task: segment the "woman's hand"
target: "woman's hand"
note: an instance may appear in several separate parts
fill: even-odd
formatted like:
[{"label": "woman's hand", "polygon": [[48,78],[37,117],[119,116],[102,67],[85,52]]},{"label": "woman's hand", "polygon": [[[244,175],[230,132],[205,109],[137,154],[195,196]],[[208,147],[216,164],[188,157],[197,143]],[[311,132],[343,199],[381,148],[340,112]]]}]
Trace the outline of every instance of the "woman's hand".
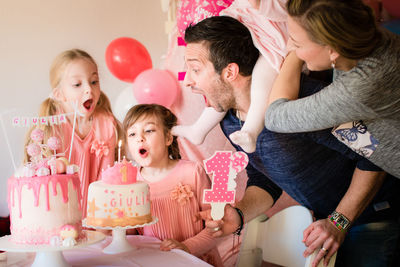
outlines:
[{"label": "woman's hand", "polygon": [[302,256],[306,257],[310,255],[317,249],[321,248],[321,249],[315,258],[312,264],[313,267],[316,267],[324,257],[324,264],[327,265],[329,261],[333,254],[337,251],[344,240],[346,235],[346,232],[338,230],[328,219],[323,219],[314,222],[308,227],[304,230],[303,235],[303,241],[307,248],[304,252]]},{"label": "woman's hand", "polygon": [[180,249],[185,251],[189,253],[191,253],[190,252],[187,246],[184,244],[173,239],[166,239],[162,241],[160,245],[160,250],[163,251],[169,251],[172,249]]}]

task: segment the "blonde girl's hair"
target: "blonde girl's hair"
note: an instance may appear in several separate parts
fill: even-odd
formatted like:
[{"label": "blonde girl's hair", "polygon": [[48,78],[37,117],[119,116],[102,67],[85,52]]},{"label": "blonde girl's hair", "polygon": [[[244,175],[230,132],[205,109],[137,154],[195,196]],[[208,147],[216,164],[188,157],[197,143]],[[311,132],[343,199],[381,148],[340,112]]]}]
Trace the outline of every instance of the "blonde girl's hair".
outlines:
[{"label": "blonde girl's hair", "polygon": [[[70,49],[72,50],[67,50],[61,53],[54,59],[49,72],[50,83],[52,90],[52,95],[59,85],[67,66],[74,60],[83,59],[87,60],[97,67],[95,60],[85,51],[78,49]],[[93,115],[102,114],[111,116],[114,119],[118,137],[123,135],[121,124],[112,113],[111,104],[107,96],[100,90],[100,96]],[[49,97],[40,105],[39,116],[43,117],[55,115],[60,112],[62,112],[61,103],[52,97]],[[44,132],[44,142],[46,142],[49,137],[55,135],[61,138],[61,142],[63,139],[63,134],[58,126],[42,125],[40,127]],[[30,134],[36,126],[30,129],[27,134],[25,143],[25,147],[31,143]],[[27,153],[25,152],[24,163],[29,160]],[[46,154],[50,154],[49,150]],[[63,144],[62,147],[65,149]]]},{"label": "blonde girl's hair", "polygon": [[379,44],[381,40],[381,33],[376,23],[376,20],[372,9],[360,0],[288,0],[286,5],[289,16],[298,22],[307,32],[311,40],[321,45],[327,45],[331,47],[342,56],[347,58],[356,60],[364,58],[370,55]]},{"label": "blonde girl's hair", "polygon": [[[140,104],[132,107],[127,113],[123,122],[123,128],[125,136],[125,140],[127,144],[127,138],[126,134],[128,129],[141,118],[149,116],[154,116],[159,119],[163,126],[164,131],[164,135],[170,134],[172,127],[177,125],[177,117],[167,108],[163,106],[156,104]],[[177,137],[173,135],[173,140],[171,144],[168,148],[168,153],[170,158],[174,160],[182,159],[181,158]]]}]

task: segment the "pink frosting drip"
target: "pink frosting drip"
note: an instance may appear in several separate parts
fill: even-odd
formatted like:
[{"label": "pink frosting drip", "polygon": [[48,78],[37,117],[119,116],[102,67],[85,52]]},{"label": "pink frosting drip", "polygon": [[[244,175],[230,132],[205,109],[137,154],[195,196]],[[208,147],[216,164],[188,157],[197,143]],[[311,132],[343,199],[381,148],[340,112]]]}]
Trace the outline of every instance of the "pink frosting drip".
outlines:
[{"label": "pink frosting drip", "polygon": [[34,206],[38,206],[39,202],[39,198],[41,185],[44,185],[46,192],[46,210],[50,211],[49,190],[49,182],[52,182],[53,196],[57,196],[57,192],[56,187],[58,183],[60,186],[64,203],[68,202],[68,184],[71,179],[73,187],[76,192],[77,192],[79,205],[79,209],[81,209],[81,204],[80,183],[79,178],[76,174],[74,175],[62,175],[53,175],[38,177],[27,177],[17,178],[11,177],[8,181],[8,202],[10,212],[12,207],[9,205],[15,206],[15,191],[17,192],[17,196],[19,200],[19,217],[22,218],[21,203],[21,193],[23,185],[27,185],[28,189],[32,189],[34,196]]}]

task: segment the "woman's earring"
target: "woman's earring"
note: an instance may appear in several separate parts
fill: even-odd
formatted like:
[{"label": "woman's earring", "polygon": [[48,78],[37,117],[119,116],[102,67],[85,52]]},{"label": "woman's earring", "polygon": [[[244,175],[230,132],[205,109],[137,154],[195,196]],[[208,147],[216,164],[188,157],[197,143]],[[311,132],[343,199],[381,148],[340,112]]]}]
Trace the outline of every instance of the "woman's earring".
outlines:
[{"label": "woman's earring", "polygon": [[336,62],[336,61],[335,60],[331,62],[331,66],[334,70]]}]

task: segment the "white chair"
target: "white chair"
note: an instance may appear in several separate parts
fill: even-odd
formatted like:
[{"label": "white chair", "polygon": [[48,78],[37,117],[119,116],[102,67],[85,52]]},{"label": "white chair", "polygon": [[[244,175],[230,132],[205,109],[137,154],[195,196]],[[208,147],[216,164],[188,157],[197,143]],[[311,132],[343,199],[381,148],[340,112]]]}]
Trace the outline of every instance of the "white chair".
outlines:
[{"label": "white chair", "polygon": [[[263,261],[287,267],[310,267],[312,262],[319,250],[316,250],[313,254],[305,259],[302,254],[306,248],[302,241],[303,236],[303,232],[312,222],[312,217],[309,210],[302,206],[291,206],[274,214],[270,219],[265,215],[260,216],[248,223],[244,239],[243,239],[237,263],[237,267],[259,267]],[[328,267],[333,267],[336,259],[336,252],[330,260]],[[318,266],[323,266],[322,260]]]}]

